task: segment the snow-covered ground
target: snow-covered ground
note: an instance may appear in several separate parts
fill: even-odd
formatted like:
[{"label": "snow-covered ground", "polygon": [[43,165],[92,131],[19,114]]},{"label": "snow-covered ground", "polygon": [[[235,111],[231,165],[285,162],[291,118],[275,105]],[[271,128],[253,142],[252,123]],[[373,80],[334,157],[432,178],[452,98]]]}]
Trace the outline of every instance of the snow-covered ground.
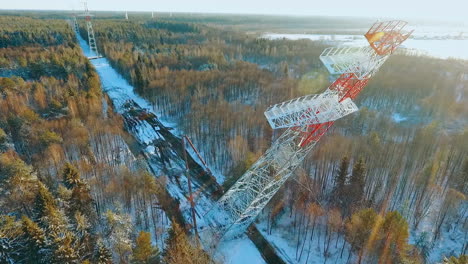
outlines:
[{"label": "snow-covered ground", "polygon": [[[102,87],[112,101],[117,112],[122,114],[126,111],[124,105],[130,100],[134,102],[140,107],[150,113],[155,109],[151,103],[136,94],[133,87],[112,67],[106,57],[90,60],[100,77]],[[246,237],[245,237],[220,244],[215,255],[222,263],[237,264],[261,264],[265,263],[260,253],[253,243]],[[180,186],[172,182],[168,182],[167,188],[171,195],[179,200],[181,204],[180,208],[185,218],[190,221],[189,206],[186,197],[187,190],[186,189],[187,183],[185,177],[180,177]],[[140,122],[134,131],[132,131],[137,140],[147,144],[156,139],[161,139],[161,136],[146,122]],[[213,205],[213,201],[201,193],[196,199],[197,205],[197,212],[199,212],[199,222],[203,223],[202,215]],[[86,57],[93,57],[97,56],[90,50],[87,42],[77,34],[78,41]],[[154,155],[155,147],[146,147],[146,154],[150,157]],[[155,172],[161,169],[154,164],[150,163],[150,165]],[[181,168],[175,163],[173,169],[180,170]],[[173,124],[161,121],[166,126],[173,126]],[[200,186],[194,186],[196,191]],[[222,176],[217,175],[221,180]],[[173,129],[172,132],[177,131]]]},{"label": "snow-covered ground", "polygon": [[227,242],[223,242],[223,244],[219,246],[218,251],[222,255],[218,258],[221,263],[228,264],[235,264],[239,263],[246,264],[261,264],[266,263],[261,256],[253,243],[247,238],[241,238],[239,239],[231,240]]},{"label": "snow-covered ground", "polygon": [[[306,233],[302,232],[301,236],[305,235],[307,237],[303,246],[302,244],[304,240],[301,237],[299,249],[296,254],[297,242],[297,236],[288,231],[293,224],[293,218],[290,218],[287,214],[283,214],[278,220],[276,227],[272,231],[270,235],[268,232],[267,223],[266,219],[262,219],[257,225],[256,223],[257,228],[275,249],[281,258],[288,263],[293,264],[326,263],[346,263],[349,252],[349,247],[348,243],[345,244],[342,252],[343,243],[345,243],[341,237],[337,237],[333,233],[328,250],[327,257],[324,256],[325,246],[325,232],[323,226],[318,223],[314,231],[313,239],[310,240],[311,232]],[[302,254],[300,252],[303,247]]]}]

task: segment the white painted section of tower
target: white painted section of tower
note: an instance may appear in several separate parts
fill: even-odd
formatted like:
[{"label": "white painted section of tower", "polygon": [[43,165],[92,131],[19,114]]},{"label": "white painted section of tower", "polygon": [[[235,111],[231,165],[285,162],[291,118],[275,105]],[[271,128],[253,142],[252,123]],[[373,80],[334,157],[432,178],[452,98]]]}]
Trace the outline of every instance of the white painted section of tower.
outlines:
[{"label": "white painted section of tower", "polygon": [[348,47],[331,47],[324,50],[320,56],[320,59],[331,74],[335,74],[354,73],[358,79],[366,78],[373,75],[376,70],[384,63],[388,56],[380,56],[370,47]]},{"label": "white painted section of tower", "polygon": [[339,94],[335,91],[328,90],[321,94],[309,95],[271,106],[264,113],[270,125],[273,129],[293,127],[323,123],[336,120],[359,110],[358,108],[350,98],[346,99],[341,102],[339,100]]}]

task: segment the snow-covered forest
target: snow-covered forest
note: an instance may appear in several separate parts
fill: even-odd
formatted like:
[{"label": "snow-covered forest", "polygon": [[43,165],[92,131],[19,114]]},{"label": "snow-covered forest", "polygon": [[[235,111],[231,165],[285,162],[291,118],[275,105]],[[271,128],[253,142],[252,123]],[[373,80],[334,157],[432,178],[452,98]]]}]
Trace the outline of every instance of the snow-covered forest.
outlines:
[{"label": "snow-covered forest", "polygon": [[[198,149],[216,179],[202,191],[215,200],[221,185],[226,190],[244,173],[282,132],[271,130],[263,114],[269,105],[304,95],[324,91],[332,78],[317,59],[328,43],[308,40],[270,40],[259,37],[270,28],[249,31],[248,23],[256,24],[255,18],[249,17],[239,30],[231,25],[241,23],[235,18],[177,16],[149,17],[138,14],[126,21],[104,13],[93,20],[99,51],[157,115],[148,117],[147,112],[127,104],[118,105],[114,99],[119,90],[108,91],[99,68],[84,57],[72,28],[66,20],[40,13],[39,18],[0,16],[0,212],[0,263],[210,263],[224,261],[194,242],[185,196],[172,188],[178,185],[183,192],[186,181],[183,166],[177,169],[173,162],[181,157],[179,140],[164,128],[171,126],[175,135],[187,135]],[[465,263],[468,246],[468,141],[467,126],[468,66],[467,61],[416,56],[399,51],[390,58],[357,99],[360,111],[338,121],[309,155],[303,164],[263,211],[254,226],[284,263]],[[149,120],[162,120],[156,133],[170,142],[149,139],[142,124],[153,126]],[[82,39],[87,39],[86,27],[80,22]],[[147,155],[158,151],[159,160],[154,162]],[[139,121],[133,124],[130,116],[138,116]],[[206,204],[208,197],[197,201]]]}]

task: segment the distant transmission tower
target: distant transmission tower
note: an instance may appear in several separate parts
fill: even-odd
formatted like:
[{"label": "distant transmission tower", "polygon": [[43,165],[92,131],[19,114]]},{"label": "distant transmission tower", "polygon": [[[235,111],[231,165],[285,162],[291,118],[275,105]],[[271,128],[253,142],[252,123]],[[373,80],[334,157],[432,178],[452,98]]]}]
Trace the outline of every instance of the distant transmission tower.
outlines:
[{"label": "distant transmission tower", "polygon": [[278,138],[266,152],[220,199],[215,207],[211,209],[206,218],[218,231],[223,238],[231,238],[243,233],[301,163],[310,151],[335,121],[358,110],[357,106],[352,101],[367,84],[370,79],[393,51],[413,33],[402,30],[408,23],[401,21],[376,22],[365,35],[370,45],[362,48],[347,47],[327,48],[319,57],[331,74],[340,74],[337,80],[331,84],[323,94],[309,95],[271,106],[265,112],[265,116],[273,129],[286,128],[285,132]]},{"label": "distant transmission tower", "polygon": [[[87,0],[83,0],[85,1],[82,1],[84,8],[84,14],[80,15],[85,17],[86,26],[87,28],[88,38],[88,42],[90,49],[95,55],[95,56],[99,57],[95,36],[93,28],[91,21],[92,14],[90,14],[88,7]],[[75,27],[79,27],[78,26],[77,22]],[[79,34],[79,29],[78,32]]]},{"label": "distant transmission tower", "polygon": [[76,14],[74,12],[73,17],[73,28],[76,33],[76,34],[80,34],[79,29],[79,25],[78,23]]}]

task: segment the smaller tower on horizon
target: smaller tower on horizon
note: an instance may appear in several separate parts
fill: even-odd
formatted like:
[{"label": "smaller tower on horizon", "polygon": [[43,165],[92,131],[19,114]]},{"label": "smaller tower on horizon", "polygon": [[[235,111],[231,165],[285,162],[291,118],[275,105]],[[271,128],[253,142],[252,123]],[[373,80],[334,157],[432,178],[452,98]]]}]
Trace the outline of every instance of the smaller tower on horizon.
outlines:
[{"label": "smaller tower on horizon", "polygon": [[152,17],[154,20],[154,11],[152,11]]},{"label": "smaller tower on horizon", "polygon": [[125,15],[125,19],[128,20],[128,12],[126,11]]}]

